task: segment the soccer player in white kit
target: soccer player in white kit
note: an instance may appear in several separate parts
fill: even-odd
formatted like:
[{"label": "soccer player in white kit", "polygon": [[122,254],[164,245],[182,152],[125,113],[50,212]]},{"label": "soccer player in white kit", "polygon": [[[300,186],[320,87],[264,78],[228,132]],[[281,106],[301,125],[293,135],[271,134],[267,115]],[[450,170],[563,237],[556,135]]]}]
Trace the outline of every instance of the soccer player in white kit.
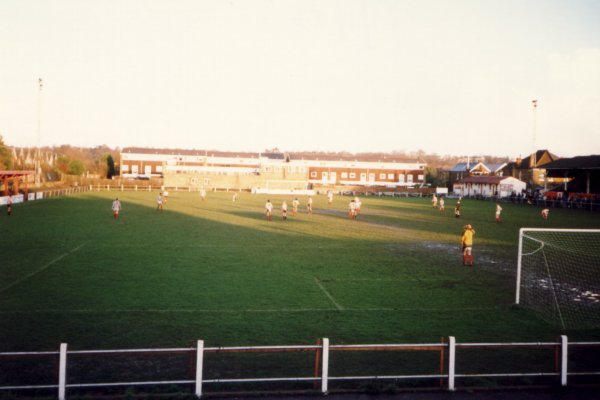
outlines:
[{"label": "soccer player in white kit", "polygon": [[549,210],[550,209],[546,208],[542,210],[541,213],[542,218],[546,220],[547,219],[548,219],[549,214]]},{"label": "soccer player in white kit", "polygon": [[272,219],[272,215],[273,205],[270,201],[268,199],[265,205],[266,215],[267,220],[271,221]]},{"label": "soccer player in white kit", "polygon": [[112,203],[112,208],[114,219],[118,219],[119,213],[121,208],[121,204],[118,198],[116,198]]},{"label": "soccer player in white kit", "polygon": [[309,196],[307,202],[307,212],[310,214],[312,214],[313,208],[312,209],[313,201],[312,197]]},{"label": "soccer player in white kit", "polygon": [[352,199],[349,204],[349,208],[348,213],[350,219],[355,219],[356,217],[356,206],[355,201],[356,200]]},{"label": "soccer player in white kit", "polygon": [[157,201],[157,212],[159,209],[162,213],[163,209],[163,198],[162,193],[159,193],[159,194],[156,201]]}]

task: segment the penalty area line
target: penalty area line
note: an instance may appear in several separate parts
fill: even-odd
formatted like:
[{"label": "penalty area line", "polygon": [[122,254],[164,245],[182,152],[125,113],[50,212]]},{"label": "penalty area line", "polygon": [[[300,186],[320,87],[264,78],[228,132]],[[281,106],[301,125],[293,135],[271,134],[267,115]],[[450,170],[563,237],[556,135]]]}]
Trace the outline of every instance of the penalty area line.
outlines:
[{"label": "penalty area line", "polygon": [[0,294],[11,288],[23,282],[37,274],[43,271],[64,258],[72,254],[78,250],[86,244],[84,243],[75,248],[57,257],[44,265],[38,269],[11,283],[4,287],[0,288]]},{"label": "penalty area line", "polygon": [[339,311],[343,311],[344,309],[340,304],[339,305],[330,293],[329,293],[319,280],[315,277],[314,276],[314,280],[317,285],[322,291],[329,299]]}]

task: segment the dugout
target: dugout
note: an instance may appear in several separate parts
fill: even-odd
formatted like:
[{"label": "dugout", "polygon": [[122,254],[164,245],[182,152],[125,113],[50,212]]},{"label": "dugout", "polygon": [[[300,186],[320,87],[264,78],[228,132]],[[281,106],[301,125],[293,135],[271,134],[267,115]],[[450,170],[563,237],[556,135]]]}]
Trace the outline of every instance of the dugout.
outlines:
[{"label": "dugout", "polygon": [[27,198],[28,190],[28,177],[34,174],[34,171],[24,171],[7,170],[3,171],[0,171],[0,182],[2,186],[0,188],[0,193],[4,196],[9,196],[15,194],[19,194],[20,190],[20,186],[22,183],[24,187],[23,189],[24,197]]}]

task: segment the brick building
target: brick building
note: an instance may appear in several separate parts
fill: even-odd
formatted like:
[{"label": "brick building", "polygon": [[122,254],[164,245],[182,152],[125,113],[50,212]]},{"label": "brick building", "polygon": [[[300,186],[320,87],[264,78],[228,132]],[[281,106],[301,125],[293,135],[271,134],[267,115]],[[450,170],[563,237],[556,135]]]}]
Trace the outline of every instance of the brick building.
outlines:
[{"label": "brick building", "polygon": [[248,153],[163,149],[126,148],[121,152],[120,167],[121,176],[125,178],[140,178],[163,177],[165,186],[172,187],[235,189],[270,188],[295,189],[304,189],[310,187],[362,186],[396,188],[419,186],[425,182],[425,164],[404,162],[363,160],[333,160],[295,159],[287,153]]}]

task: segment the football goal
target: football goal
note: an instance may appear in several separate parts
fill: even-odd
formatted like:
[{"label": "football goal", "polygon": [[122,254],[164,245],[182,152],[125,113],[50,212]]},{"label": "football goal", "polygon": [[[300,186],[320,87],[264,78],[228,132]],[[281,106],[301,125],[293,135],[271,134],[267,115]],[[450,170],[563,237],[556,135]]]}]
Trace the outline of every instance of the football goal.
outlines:
[{"label": "football goal", "polygon": [[254,193],[269,194],[277,194],[286,195],[290,194],[305,195],[313,195],[314,191],[308,189],[308,181],[304,180],[266,180],[264,188],[255,188],[251,191]]},{"label": "football goal", "polygon": [[600,229],[564,229],[520,228],[515,302],[538,312],[546,319],[568,329],[600,327]]},{"label": "football goal", "polygon": [[306,190],[308,187],[308,182],[305,180],[266,180],[266,189],[277,190]]}]

